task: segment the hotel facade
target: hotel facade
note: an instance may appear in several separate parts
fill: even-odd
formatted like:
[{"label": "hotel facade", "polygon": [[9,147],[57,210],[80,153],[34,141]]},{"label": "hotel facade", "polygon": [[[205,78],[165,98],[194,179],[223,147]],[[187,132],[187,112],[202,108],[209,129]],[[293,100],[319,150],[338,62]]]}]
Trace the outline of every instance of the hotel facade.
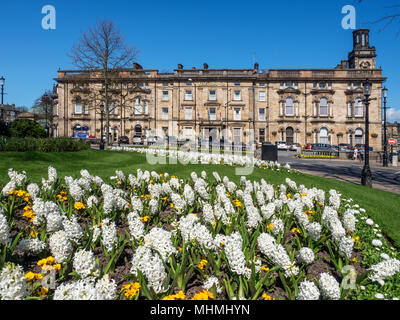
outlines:
[{"label": "hotel facade", "polygon": [[[365,143],[365,109],[362,83],[368,78],[372,83],[372,101],[369,108],[370,130],[370,145],[376,150],[382,150],[382,83],[387,79],[382,76],[382,69],[376,67],[376,50],[370,43],[368,28],[353,31],[353,51],[333,69],[261,69],[257,63],[250,69],[210,69],[206,63],[201,69],[188,69],[181,65],[172,73],[161,73],[157,70],[144,69],[136,63],[133,68],[114,71],[111,77],[109,94],[110,100],[110,126],[108,130],[112,140],[116,142],[120,136],[127,136],[131,139],[136,135],[150,136],[163,134],[180,138],[193,138],[194,135],[200,139],[208,137],[210,131],[215,133],[228,132],[231,142],[246,141],[249,132],[253,132],[257,143],[283,141],[304,145],[309,143],[348,144],[353,145]],[[80,70],[76,71],[58,70],[53,126],[54,135],[70,137],[83,128],[91,136],[100,138],[101,126],[108,131],[100,107],[104,102],[104,88],[101,71]]]}]

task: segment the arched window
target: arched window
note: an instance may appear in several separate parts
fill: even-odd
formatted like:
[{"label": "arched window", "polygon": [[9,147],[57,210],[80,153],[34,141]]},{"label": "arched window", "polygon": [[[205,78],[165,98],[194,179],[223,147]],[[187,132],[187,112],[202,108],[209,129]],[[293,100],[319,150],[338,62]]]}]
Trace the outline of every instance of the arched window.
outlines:
[{"label": "arched window", "polygon": [[293,116],[294,114],[294,107],[293,98],[289,97],[286,99],[285,114],[288,116]]},{"label": "arched window", "polygon": [[358,127],[355,131],[355,142],[356,146],[358,144],[363,144],[363,129],[359,128]]},{"label": "arched window", "polygon": [[357,98],[355,101],[354,110],[354,115],[357,117],[363,117],[363,103],[361,98]]},{"label": "arched window", "polygon": [[321,128],[320,133],[320,139],[319,139],[321,144],[328,144],[328,129],[326,128]]},{"label": "arched window", "polygon": [[320,101],[320,116],[328,116],[328,99],[326,98],[321,98]]},{"label": "arched window", "polygon": [[294,129],[292,127],[288,127],[286,130],[286,143],[289,144],[293,144],[294,142]]}]

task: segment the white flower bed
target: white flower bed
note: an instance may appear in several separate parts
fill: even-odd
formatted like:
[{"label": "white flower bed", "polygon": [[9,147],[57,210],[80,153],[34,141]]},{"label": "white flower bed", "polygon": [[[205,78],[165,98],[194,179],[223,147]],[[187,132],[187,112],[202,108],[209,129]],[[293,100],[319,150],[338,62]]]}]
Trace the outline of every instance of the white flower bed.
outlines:
[{"label": "white flower bed", "polygon": [[[263,179],[253,182],[242,176],[238,184],[215,172],[210,176],[193,172],[188,180],[159,173],[139,170],[127,176],[120,170],[106,182],[83,169],[78,179],[67,177],[61,181],[53,168],[49,168],[49,178],[43,178],[41,186],[29,184],[25,173],[9,172],[10,181],[2,191],[0,215],[0,249],[7,252],[5,261],[0,261],[0,299],[22,299],[30,296],[52,299],[163,299],[206,298],[221,299],[259,299],[282,298],[304,300],[382,297],[375,283],[383,286],[399,280],[400,263],[398,252],[382,239],[378,242],[374,237],[378,227],[369,221],[365,211],[335,190],[326,193],[316,188],[308,188],[289,179],[279,186],[272,185]],[[41,277],[23,264],[16,266],[6,259],[12,256],[22,259],[27,255],[36,257],[44,275],[50,270],[54,276],[54,286],[40,285]],[[360,283],[350,281],[350,289],[340,285],[347,273],[343,266],[362,266],[369,275]],[[201,160],[201,155],[173,151],[179,157],[222,163],[247,163],[242,159],[216,156]],[[202,283],[203,290],[194,296],[186,296],[186,292],[195,283]],[[400,294],[395,288],[385,290],[385,298],[397,298]],[[126,264],[123,273],[116,265]],[[52,256],[41,261],[38,256]],[[356,261],[360,255],[364,257],[364,261]]]}]

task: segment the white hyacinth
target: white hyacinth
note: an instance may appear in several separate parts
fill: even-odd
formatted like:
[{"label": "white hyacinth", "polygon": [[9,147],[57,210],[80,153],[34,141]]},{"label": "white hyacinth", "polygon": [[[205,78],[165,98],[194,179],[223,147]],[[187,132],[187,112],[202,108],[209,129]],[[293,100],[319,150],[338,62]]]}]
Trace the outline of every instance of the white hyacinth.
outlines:
[{"label": "white hyacinth", "polygon": [[394,275],[400,271],[400,261],[396,259],[387,259],[377,264],[373,265],[368,269],[373,273],[368,277],[373,281],[379,282],[379,280],[384,281],[385,279]]},{"label": "white hyacinth", "polygon": [[118,241],[116,227],[114,222],[110,222],[110,219],[105,219],[101,222],[103,223],[102,228],[102,238],[101,240],[103,245],[109,254],[114,249],[117,244]]},{"label": "white hyacinth", "polygon": [[66,284],[64,283],[57,287],[54,294],[54,300],[115,300],[117,296],[116,292],[117,286],[114,280],[109,279],[108,275],[106,275],[96,283],[90,280],[85,279],[72,282]]},{"label": "white hyacinth", "polygon": [[10,240],[9,225],[8,227],[7,219],[2,208],[0,208],[0,245],[5,245],[9,244]]},{"label": "white hyacinth", "polygon": [[36,254],[42,253],[41,252],[46,249],[46,244],[40,240],[36,238],[32,238],[34,239],[24,239],[19,242],[17,246],[17,249],[22,250],[20,251]]},{"label": "white hyacinth", "polygon": [[203,283],[203,287],[207,290],[210,291],[215,285],[216,291],[218,294],[222,293],[222,289],[220,285],[219,286],[219,281],[217,277],[213,276],[211,276]]},{"label": "white hyacinth", "polygon": [[314,262],[315,256],[313,250],[309,248],[305,247],[303,248],[301,248],[297,256],[301,264],[302,263],[308,265],[312,264]]},{"label": "white hyacinth", "polygon": [[49,244],[52,255],[55,259],[57,263],[61,263],[65,260],[69,258],[73,250],[72,244],[71,243],[65,231],[59,231],[50,236]]},{"label": "white hyacinth", "polygon": [[157,227],[154,227],[146,236],[145,234],[144,240],[145,244],[155,251],[159,252],[163,261],[167,261],[168,257],[173,254],[177,254],[177,249],[173,245],[171,238],[172,235],[171,232],[165,230]]},{"label": "white hyacinth", "polygon": [[281,244],[276,244],[276,240],[270,234],[264,233],[259,236],[257,240],[260,251],[268,257],[274,264],[283,268],[285,272],[285,277],[288,277],[297,275],[299,271],[298,267],[293,263],[291,262],[290,258],[285,249]]},{"label": "white hyacinth", "polygon": [[135,275],[137,275],[139,269],[148,281],[148,286],[154,289],[155,293],[161,293],[165,291],[165,289],[163,286],[165,280],[167,276],[163,263],[159,255],[153,254],[152,253],[150,248],[146,246],[140,246],[136,251],[133,257],[132,262],[132,266],[130,272]]},{"label": "white hyacinth", "polygon": [[137,212],[132,212],[130,213],[129,213],[127,218],[128,222],[128,226],[132,237],[137,240],[141,239],[145,234],[145,226]]},{"label": "white hyacinth", "polygon": [[322,296],[324,300],[339,300],[340,298],[340,286],[336,279],[334,277],[327,273],[321,273],[320,276],[319,283],[321,291]]},{"label": "white hyacinth", "polygon": [[85,278],[92,277],[96,277],[99,275],[99,271],[96,262],[94,254],[90,251],[80,250],[75,253],[73,260],[73,267],[76,273],[78,273],[83,279]]},{"label": "white hyacinth", "polygon": [[27,280],[24,276],[24,272],[22,267],[9,262],[7,262],[1,271],[0,276],[0,300],[23,300],[28,294],[28,287]]},{"label": "white hyacinth", "polygon": [[297,300],[309,300],[307,301],[314,300],[319,300],[320,298],[320,292],[318,288],[314,283],[310,281],[304,280],[304,281],[300,283],[298,290],[298,295]]}]

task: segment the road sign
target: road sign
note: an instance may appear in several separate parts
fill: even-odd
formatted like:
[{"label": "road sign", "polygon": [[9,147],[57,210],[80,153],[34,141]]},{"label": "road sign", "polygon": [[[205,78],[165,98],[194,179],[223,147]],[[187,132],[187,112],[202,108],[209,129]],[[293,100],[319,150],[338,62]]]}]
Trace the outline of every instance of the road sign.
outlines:
[{"label": "road sign", "polygon": [[390,145],[395,145],[397,143],[396,139],[389,139],[388,142]]}]

